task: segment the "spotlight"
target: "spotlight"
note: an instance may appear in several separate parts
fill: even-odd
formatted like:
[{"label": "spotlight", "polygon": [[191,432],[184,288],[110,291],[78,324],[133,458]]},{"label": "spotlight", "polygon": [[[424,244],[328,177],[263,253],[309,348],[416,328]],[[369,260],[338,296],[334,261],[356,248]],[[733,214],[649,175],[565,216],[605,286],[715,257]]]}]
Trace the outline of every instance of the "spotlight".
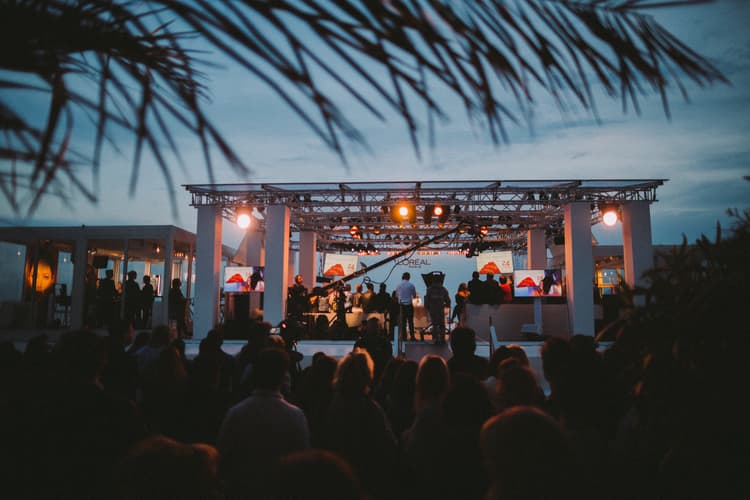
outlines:
[{"label": "spotlight", "polygon": [[404,223],[408,222],[413,223],[416,221],[416,212],[415,207],[413,204],[406,202],[399,202],[390,213],[391,217],[394,222],[400,223]]},{"label": "spotlight", "polygon": [[359,226],[355,224],[354,224],[350,226],[349,231],[349,232],[351,236],[355,236],[359,231]]},{"label": "spotlight", "polygon": [[618,220],[618,207],[614,205],[604,205],[600,207],[600,211],[604,225],[610,227],[614,226]]},{"label": "spotlight", "polygon": [[479,236],[482,237],[486,236],[487,235],[489,230],[487,225],[481,225],[479,229]]},{"label": "spotlight", "polygon": [[434,206],[433,211],[433,215],[438,218],[439,223],[445,223],[450,215],[450,208],[447,206],[438,204]]},{"label": "spotlight", "polygon": [[375,227],[372,232],[373,232],[374,236],[375,234],[376,236],[381,234],[381,229],[377,227]]},{"label": "spotlight", "polygon": [[250,210],[246,208],[239,208],[236,212],[236,224],[242,229],[247,229],[251,223]]}]

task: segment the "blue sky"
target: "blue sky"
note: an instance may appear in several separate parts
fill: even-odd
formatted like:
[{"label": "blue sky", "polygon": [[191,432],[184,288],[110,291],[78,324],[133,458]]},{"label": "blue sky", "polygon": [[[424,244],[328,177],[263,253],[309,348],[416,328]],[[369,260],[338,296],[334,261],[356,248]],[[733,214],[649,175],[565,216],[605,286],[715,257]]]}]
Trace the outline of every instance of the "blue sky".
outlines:
[{"label": "blue sky", "polygon": [[[742,181],[742,175],[750,175],[750,29],[750,1],[724,0],[706,6],[654,10],[653,15],[682,40],[715,63],[733,83],[729,86],[720,84],[708,89],[689,87],[691,102],[685,104],[675,92],[671,99],[672,121],[665,118],[658,95],[642,99],[642,114],[623,113],[619,101],[598,100],[600,125],[583,112],[565,117],[546,99],[538,100],[532,128],[512,128],[510,145],[493,146],[486,134],[469,125],[456,103],[446,102],[452,121],[439,125],[435,149],[424,148],[421,160],[416,157],[403,124],[391,116],[383,124],[344,101],[345,108],[366,136],[373,152],[350,151],[348,169],[271,91],[239,69],[228,65],[208,72],[211,101],[207,112],[254,172],[242,179],[220,163],[215,171],[217,182],[254,182],[380,180],[660,178],[670,179],[657,193],[659,201],[652,206],[653,243],[678,243],[683,233],[692,241],[702,233],[713,235],[717,219],[726,224],[725,209],[750,206],[750,182]],[[0,201],[0,223],[45,225],[174,224],[194,231],[196,215],[186,192],[176,185],[178,215],[175,219],[170,208],[167,188],[152,159],[145,157],[135,197],[128,196],[132,139],[121,142],[124,156],[107,151],[103,165],[99,203],[76,202],[71,209],[50,197],[29,221],[14,217],[5,201]],[[177,184],[209,182],[198,144],[189,135],[178,136],[187,169],[174,171]],[[619,242],[619,230],[595,228],[595,233],[602,243]],[[224,242],[235,246],[240,239],[239,231],[227,224]]]}]

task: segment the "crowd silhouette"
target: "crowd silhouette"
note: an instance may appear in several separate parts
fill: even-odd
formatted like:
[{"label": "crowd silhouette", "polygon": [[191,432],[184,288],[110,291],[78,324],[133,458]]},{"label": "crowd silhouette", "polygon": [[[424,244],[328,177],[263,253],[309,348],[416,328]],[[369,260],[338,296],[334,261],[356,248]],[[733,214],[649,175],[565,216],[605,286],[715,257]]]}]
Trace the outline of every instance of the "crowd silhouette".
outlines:
[{"label": "crowd silhouette", "polygon": [[[246,343],[237,357],[224,352],[220,328],[207,333],[194,360],[185,359],[184,345],[166,325],[135,336],[127,323],[112,325],[106,338],[89,331],[67,331],[53,346],[44,335],[31,339],[22,353],[7,341],[0,345],[4,498],[57,498],[186,499],[391,498],[520,499],[574,498],[732,498],[746,491],[738,464],[725,450],[747,451],[746,432],[737,415],[726,415],[717,404],[742,395],[728,393],[729,384],[713,386],[711,394],[696,361],[645,348],[630,331],[623,331],[607,350],[599,350],[591,337],[547,338],[541,350],[543,373],[534,372],[522,347],[503,345],[487,360],[476,355],[474,331],[460,326],[451,334],[452,359],[426,355],[419,363],[387,354],[387,333],[375,322],[367,322],[352,352],[337,360],[319,351],[305,370],[299,370],[298,356],[265,322],[250,323]],[[541,391],[541,376],[549,383],[549,395]]]}]

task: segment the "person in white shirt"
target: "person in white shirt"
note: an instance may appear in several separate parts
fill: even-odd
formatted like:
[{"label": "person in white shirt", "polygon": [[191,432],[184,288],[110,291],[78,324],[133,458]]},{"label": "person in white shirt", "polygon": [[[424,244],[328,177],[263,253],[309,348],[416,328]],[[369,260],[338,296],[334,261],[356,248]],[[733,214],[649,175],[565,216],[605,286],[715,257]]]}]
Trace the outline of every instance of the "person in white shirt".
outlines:
[{"label": "person in white shirt", "polygon": [[410,340],[415,340],[414,329],[414,311],[413,300],[417,295],[415,286],[410,281],[410,273],[404,272],[402,276],[402,280],[395,290],[400,309],[399,329],[403,340],[407,340],[407,328],[408,328]]}]

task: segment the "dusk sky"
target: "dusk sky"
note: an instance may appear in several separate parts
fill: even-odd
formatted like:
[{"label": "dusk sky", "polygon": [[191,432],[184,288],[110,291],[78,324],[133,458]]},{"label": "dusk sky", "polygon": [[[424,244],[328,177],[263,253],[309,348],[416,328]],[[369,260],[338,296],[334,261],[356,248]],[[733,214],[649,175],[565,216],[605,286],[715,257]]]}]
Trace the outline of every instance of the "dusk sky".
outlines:
[{"label": "dusk sky", "polygon": [[[657,191],[658,201],[651,207],[654,243],[679,243],[684,232],[691,242],[702,233],[713,237],[717,219],[726,225],[725,209],[750,207],[750,183],[741,178],[750,174],[750,32],[750,2],[743,0],[721,0],[714,4],[651,11],[664,26],[716,65],[729,79],[732,85],[716,84],[707,90],[688,86],[691,102],[686,104],[675,89],[671,95],[671,121],[666,118],[657,94],[641,99],[642,113],[623,112],[619,101],[598,98],[599,124],[584,111],[563,116],[547,97],[539,94],[531,127],[510,127],[510,143],[495,147],[483,130],[469,124],[458,103],[444,102],[452,121],[438,125],[436,147],[430,148],[423,128],[421,161],[415,154],[402,121],[391,115],[385,123],[376,120],[353,104],[341,101],[350,118],[364,134],[373,152],[348,149],[348,168],[268,89],[244,71],[229,64],[209,71],[207,84],[212,100],[207,112],[254,173],[242,179],[219,162],[215,172],[216,182],[324,182],[412,180],[463,180],[668,178],[668,182]],[[197,140],[186,134],[177,136],[186,164],[186,171],[174,170],[179,217],[173,217],[164,180],[150,156],[144,157],[135,197],[128,195],[133,138],[124,138],[119,144],[123,154],[105,153],[98,205],[77,201],[71,210],[50,197],[29,220],[14,216],[4,198],[0,202],[0,223],[7,225],[43,225],[172,224],[195,231],[196,212],[181,184],[209,182]],[[603,244],[619,242],[619,231],[595,228],[595,234]],[[225,244],[237,245],[240,231],[226,224]]]}]

